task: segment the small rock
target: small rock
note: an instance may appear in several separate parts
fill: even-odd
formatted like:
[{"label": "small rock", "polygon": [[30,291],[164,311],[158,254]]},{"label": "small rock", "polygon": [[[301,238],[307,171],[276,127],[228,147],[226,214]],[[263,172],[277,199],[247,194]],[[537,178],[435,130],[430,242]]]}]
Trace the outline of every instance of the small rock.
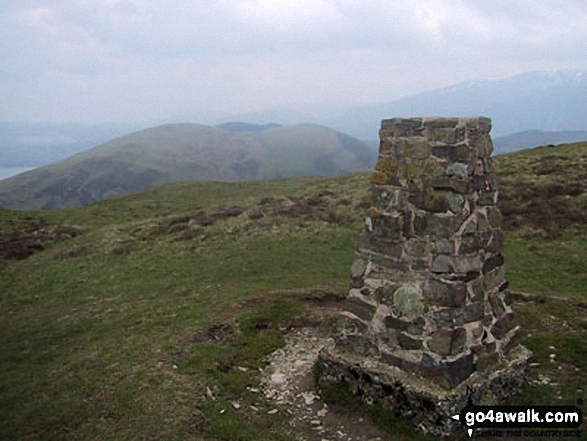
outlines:
[{"label": "small rock", "polygon": [[279,411],[277,409],[273,409],[269,411],[268,414],[275,414]]},{"label": "small rock", "polygon": [[248,370],[248,368],[239,366],[238,365],[237,369],[242,372],[247,372]]},{"label": "small rock", "polygon": [[241,406],[240,405],[238,402],[231,402],[232,406],[236,409],[240,409]]},{"label": "small rock", "polygon": [[284,374],[277,372],[272,374],[270,380],[272,384],[272,385],[277,386],[281,385],[286,382],[286,377]]},{"label": "small rock", "polygon": [[225,409],[223,409],[218,412],[221,414],[223,414],[225,411]]},{"label": "small rock", "polygon": [[310,405],[314,403],[314,400],[318,397],[312,392],[302,392],[301,395],[302,396],[304,400],[306,405]]}]

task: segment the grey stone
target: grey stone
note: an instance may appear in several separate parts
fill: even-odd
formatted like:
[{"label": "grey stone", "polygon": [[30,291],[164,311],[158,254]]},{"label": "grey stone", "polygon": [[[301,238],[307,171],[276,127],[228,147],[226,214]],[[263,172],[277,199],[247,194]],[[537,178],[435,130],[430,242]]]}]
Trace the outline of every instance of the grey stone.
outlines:
[{"label": "grey stone", "polygon": [[462,195],[459,194],[454,192],[448,192],[447,197],[449,208],[453,213],[457,213],[463,210],[465,204],[465,200]]},{"label": "grey stone", "polygon": [[437,365],[427,366],[423,364],[419,366],[419,370],[423,376],[432,379],[434,383],[448,390],[452,389],[458,385],[473,373],[474,369],[473,358],[473,354],[470,353],[463,356],[454,361],[448,362],[443,362]]},{"label": "grey stone", "polygon": [[432,154],[438,158],[447,160],[451,162],[460,162],[464,163],[469,161],[471,157],[471,151],[470,147],[465,144],[459,144],[455,145],[437,146],[432,147]]},{"label": "grey stone", "polygon": [[489,294],[488,297],[492,312],[494,316],[499,317],[505,313],[505,308],[499,296],[500,295],[493,293],[495,294]]},{"label": "grey stone", "polygon": [[402,349],[411,350],[417,350],[421,349],[423,345],[423,341],[421,339],[415,338],[401,331],[398,336],[398,341],[399,345]]},{"label": "grey stone", "polygon": [[359,278],[363,276],[366,268],[366,263],[363,259],[359,258],[356,258],[351,267],[351,274],[352,278]]},{"label": "grey stone", "polygon": [[391,316],[386,316],[384,322],[387,328],[397,329],[398,330],[407,332],[413,335],[421,335],[424,330],[425,322],[423,318],[419,317],[414,321],[411,322],[404,320]]},{"label": "grey stone", "polygon": [[444,356],[455,355],[463,351],[467,339],[467,335],[464,328],[441,328],[434,332],[427,344],[428,348],[439,355]]},{"label": "grey stone", "polygon": [[456,176],[464,178],[468,178],[468,176],[467,165],[463,163],[458,163],[458,162],[450,165],[446,170],[446,174],[450,176]]},{"label": "grey stone", "polygon": [[491,329],[491,333],[495,338],[500,339],[504,337],[510,330],[517,326],[518,322],[516,315],[512,312],[508,312],[499,318],[493,325]]},{"label": "grey stone", "polygon": [[393,306],[393,293],[397,290],[399,286],[394,283],[385,286],[379,287],[375,290],[374,295],[375,299],[380,303],[389,306]]},{"label": "grey stone", "polygon": [[438,327],[442,327],[461,326],[472,322],[481,320],[484,315],[484,305],[481,301],[477,303],[473,303],[461,308],[457,307],[453,308],[441,308],[431,312],[431,316]]},{"label": "grey stone", "polygon": [[450,190],[460,194],[467,194],[471,192],[471,186],[468,180],[461,178],[457,177],[441,176],[435,176],[430,181],[430,186],[435,189],[444,190]]},{"label": "grey stone", "polygon": [[404,139],[400,144],[399,154],[411,158],[427,158],[430,153],[430,147],[428,141],[424,138],[413,138],[409,139]]},{"label": "grey stone", "polygon": [[372,319],[374,314],[377,308],[373,305],[364,301],[357,297],[348,297],[343,304],[343,309],[352,313],[356,316],[364,320],[369,321]]},{"label": "grey stone", "polygon": [[414,223],[414,230],[416,235],[421,235],[425,233],[427,229],[428,219],[427,213],[425,211],[421,210],[415,212]]},{"label": "grey stone", "polygon": [[416,238],[405,241],[405,250],[406,254],[412,257],[419,258],[425,258],[428,254],[428,240],[425,238]]},{"label": "grey stone", "polygon": [[497,253],[486,259],[483,265],[482,270],[484,274],[489,272],[499,267],[504,264],[504,259],[502,254],[501,253]]},{"label": "grey stone", "polygon": [[432,306],[455,307],[461,307],[465,305],[467,294],[467,288],[465,284],[461,282],[453,282],[438,280],[440,279],[431,278],[423,283],[423,292],[426,303]]},{"label": "grey stone", "polygon": [[420,289],[409,286],[402,286],[395,291],[393,297],[393,306],[397,309],[399,317],[401,317],[411,322],[421,316],[424,311],[424,306],[422,300],[422,293]]},{"label": "grey stone", "polygon": [[454,255],[456,251],[456,248],[454,240],[450,240],[446,238],[441,238],[432,243],[432,247],[433,251],[438,254]]},{"label": "grey stone", "polygon": [[475,273],[479,272],[481,268],[481,259],[479,255],[461,256],[457,256],[437,255],[433,261],[431,269],[435,273],[456,273],[460,274]]},{"label": "grey stone", "polygon": [[483,289],[487,292],[491,291],[496,288],[504,282],[505,278],[505,271],[504,266],[501,266],[485,274],[484,273],[483,285]]},{"label": "grey stone", "polygon": [[502,224],[503,217],[498,207],[488,207],[487,212],[487,216],[489,223],[490,224],[492,228],[501,228]]}]

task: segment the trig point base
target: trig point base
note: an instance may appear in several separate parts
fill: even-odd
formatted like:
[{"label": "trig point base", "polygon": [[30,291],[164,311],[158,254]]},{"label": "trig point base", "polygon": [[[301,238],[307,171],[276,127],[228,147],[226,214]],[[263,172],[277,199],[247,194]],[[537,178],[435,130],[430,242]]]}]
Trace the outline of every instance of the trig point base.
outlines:
[{"label": "trig point base", "polygon": [[529,351],[517,343],[518,323],[512,308],[503,266],[501,216],[497,205],[498,187],[490,156],[493,149],[490,136],[491,122],[487,117],[470,118],[435,118],[389,119],[382,122],[379,158],[372,179],[372,202],[351,270],[352,285],[344,305],[334,346],[324,348],[319,356],[320,372],[319,385],[342,381],[367,401],[374,401],[407,417],[424,431],[437,435],[448,435],[460,425],[450,418],[465,406],[470,393],[475,404],[496,404],[517,392],[526,381]]}]

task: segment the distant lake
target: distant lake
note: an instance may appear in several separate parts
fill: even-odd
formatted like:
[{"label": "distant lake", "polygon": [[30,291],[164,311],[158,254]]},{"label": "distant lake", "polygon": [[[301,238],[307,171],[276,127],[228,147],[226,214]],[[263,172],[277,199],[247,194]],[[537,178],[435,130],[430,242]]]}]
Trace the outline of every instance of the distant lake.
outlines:
[{"label": "distant lake", "polygon": [[33,169],[33,168],[11,167],[0,167],[0,180],[5,179],[10,177]]}]

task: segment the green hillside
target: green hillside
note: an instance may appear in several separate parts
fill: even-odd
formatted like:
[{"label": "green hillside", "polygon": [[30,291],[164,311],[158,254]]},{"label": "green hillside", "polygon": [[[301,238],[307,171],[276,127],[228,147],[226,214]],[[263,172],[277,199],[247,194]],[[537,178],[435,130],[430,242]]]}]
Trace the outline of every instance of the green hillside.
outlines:
[{"label": "green hillside", "polygon": [[[292,440],[301,435],[288,424],[289,414],[254,391],[259,385],[258,367],[266,365],[263,357],[284,344],[288,331],[314,325],[326,333],[332,332],[333,321],[315,318],[316,310],[336,308],[338,298],[346,292],[353,255],[368,203],[368,172],[333,178],[303,178],[235,183],[201,182],[175,182],[87,206],[51,211],[0,211],[0,439],[129,439]],[[541,302],[517,302],[525,321],[523,340],[535,353],[531,385],[519,400],[523,404],[574,404],[587,397],[587,324],[585,314],[586,291],[587,225],[585,215],[587,143],[537,149],[496,157],[495,164],[501,178],[507,242],[505,256],[512,291],[536,294]],[[359,427],[378,426],[383,432],[382,439],[409,440],[419,436],[407,424],[370,407],[347,405],[337,408],[335,395],[330,407],[333,417],[339,412],[350,421],[357,412],[365,420]],[[547,221],[538,219],[537,200]],[[547,214],[551,202],[557,213]]]},{"label": "green hillside", "polygon": [[171,124],[156,127],[127,135],[73,156],[63,161],[0,181],[0,207],[23,209],[55,209],[83,205],[167,182],[190,180],[236,181],[283,178],[308,175],[333,176],[372,168],[376,155],[375,146],[322,126],[313,125],[275,126],[257,126],[265,129],[259,131],[233,124],[221,128],[192,124]]}]

